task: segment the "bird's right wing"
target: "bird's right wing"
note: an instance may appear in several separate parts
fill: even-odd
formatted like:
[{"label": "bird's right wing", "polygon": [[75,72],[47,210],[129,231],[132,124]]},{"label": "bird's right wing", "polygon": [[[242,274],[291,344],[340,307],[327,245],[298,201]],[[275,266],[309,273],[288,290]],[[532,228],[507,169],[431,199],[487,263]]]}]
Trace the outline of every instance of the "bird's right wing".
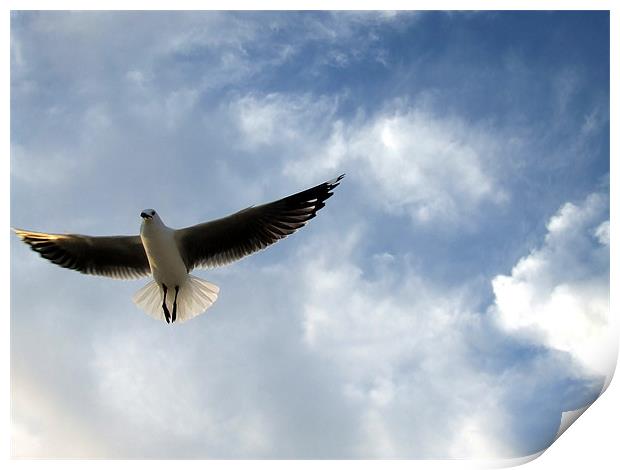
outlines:
[{"label": "bird's right wing", "polygon": [[344,174],[336,178],[309,189],[273,202],[245,209],[223,218],[177,230],[175,235],[180,252],[188,271],[198,267],[215,267],[230,263],[266,247],[291,234],[306,224],[310,219],[314,218],[318,210],[325,206],[325,201],[333,195],[332,190],[338,186]]},{"label": "bird's right wing", "polygon": [[76,270],[85,274],[100,275],[124,279],[137,278],[149,275],[151,271],[147,256],[139,236],[118,236],[96,237],[74,234],[50,234],[17,229],[13,229],[20,238],[44,258],[62,267]]}]

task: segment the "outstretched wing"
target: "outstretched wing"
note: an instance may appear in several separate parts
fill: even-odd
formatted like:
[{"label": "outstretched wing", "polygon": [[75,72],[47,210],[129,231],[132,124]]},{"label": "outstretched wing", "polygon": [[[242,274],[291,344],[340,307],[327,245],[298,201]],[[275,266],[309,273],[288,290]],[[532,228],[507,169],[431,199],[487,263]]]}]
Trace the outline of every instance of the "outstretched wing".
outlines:
[{"label": "outstretched wing", "polygon": [[318,210],[325,206],[325,200],[333,195],[332,190],[338,186],[344,174],[336,178],[312,188],[279,200],[258,206],[253,206],[223,218],[177,230],[175,235],[180,252],[188,271],[198,267],[214,267],[230,263],[262,249],[291,234],[306,224],[310,219],[314,218]]},{"label": "outstretched wing", "polygon": [[51,234],[35,232],[18,229],[13,229],[20,238],[43,257],[60,266],[87,274],[100,275],[123,279],[139,278],[150,274],[150,266],[143,246],[139,236],[122,236],[96,237],[74,234]]}]

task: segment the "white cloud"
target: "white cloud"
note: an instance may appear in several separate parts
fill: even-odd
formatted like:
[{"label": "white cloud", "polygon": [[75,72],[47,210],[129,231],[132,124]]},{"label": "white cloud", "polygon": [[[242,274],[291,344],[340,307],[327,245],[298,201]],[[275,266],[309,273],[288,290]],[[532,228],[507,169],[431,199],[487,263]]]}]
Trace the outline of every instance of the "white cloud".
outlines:
[{"label": "white cloud", "polygon": [[338,369],[343,394],[361,413],[360,439],[355,454],[362,458],[416,457],[421,458],[489,458],[509,455],[509,436],[499,430],[507,427],[508,417],[501,404],[502,389],[493,383],[493,379],[474,365],[468,345],[468,332],[478,327],[481,317],[471,310],[467,287],[449,290],[430,284],[404,262],[386,254],[378,256],[380,275],[370,280],[355,261],[364,230],[358,228],[339,240],[322,239],[320,249],[313,245],[306,249],[313,254],[303,269],[303,285],[308,286],[302,297],[304,340],[318,360],[325,361]]},{"label": "white cloud", "polygon": [[600,244],[609,246],[610,242],[610,220],[603,222],[596,228],[594,233],[598,240]]},{"label": "white cloud", "polygon": [[[368,193],[379,190],[375,199],[387,212],[406,212],[415,220],[422,223],[437,221],[460,223],[475,215],[482,202],[500,203],[506,196],[499,186],[492,169],[486,165],[492,151],[497,148],[497,143],[488,135],[456,118],[439,118],[420,109],[410,108],[404,111],[385,113],[358,128],[349,129],[331,141],[342,151],[343,165],[352,166],[366,184]],[[331,149],[331,155],[339,152],[335,149]]]},{"label": "white cloud", "polygon": [[517,334],[537,343],[569,353],[589,372],[608,377],[613,370],[614,357],[610,357],[610,349],[616,342],[609,321],[609,289],[608,200],[603,194],[593,193],[580,204],[567,203],[549,220],[547,227],[548,231],[542,246],[520,260],[512,270],[511,275],[500,275],[494,278],[492,284],[496,299],[491,311],[501,327],[512,334]]},{"label": "white cloud", "polygon": [[289,149],[286,153],[277,157],[284,160],[284,172],[304,181],[321,178],[336,172],[344,172],[358,179],[374,207],[391,213],[406,214],[419,223],[442,222],[453,224],[468,224],[484,203],[501,204],[509,197],[499,181],[498,171],[491,158],[501,149],[499,139],[483,128],[471,125],[456,117],[439,117],[421,108],[394,103],[391,109],[365,119],[361,115],[348,121],[337,118],[338,100],[302,95],[271,94],[263,96],[252,95],[239,98],[231,107],[241,132],[239,144],[253,149],[260,145]]},{"label": "white cloud", "polygon": [[230,111],[241,132],[242,139],[235,144],[251,149],[255,149],[261,146],[289,144],[297,146],[307,144],[305,132],[308,125],[315,126],[318,115],[329,122],[336,110],[338,101],[322,97],[316,99],[310,95],[294,95],[290,96],[277,93],[272,93],[263,96],[247,95],[234,100],[230,105]]}]

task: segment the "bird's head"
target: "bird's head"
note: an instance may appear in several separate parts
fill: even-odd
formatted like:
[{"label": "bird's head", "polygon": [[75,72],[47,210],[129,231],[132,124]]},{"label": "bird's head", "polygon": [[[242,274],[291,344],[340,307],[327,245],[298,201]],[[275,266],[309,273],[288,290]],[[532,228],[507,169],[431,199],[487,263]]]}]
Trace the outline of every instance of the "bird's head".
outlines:
[{"label": "bird's head", "polygon": [[140,215],[144,220],[146,222],[151,220],[155,217],[157,216],[156,211],[153,209],[146,209],[142,211]]}]

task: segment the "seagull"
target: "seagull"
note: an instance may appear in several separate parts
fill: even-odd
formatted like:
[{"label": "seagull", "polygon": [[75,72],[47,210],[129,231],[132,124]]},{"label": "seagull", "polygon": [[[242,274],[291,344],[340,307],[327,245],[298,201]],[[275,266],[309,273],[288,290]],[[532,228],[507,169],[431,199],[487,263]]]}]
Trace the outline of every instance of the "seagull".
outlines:
[{"label": "seagull", "polygon": [[86,274],[106,276],[119,279],[135,279],[150,275],[154,279],[133,295],[134,303],[152,317],[167,323],[184,322],[202,313],[216,301],[220,289],[215,285],[189,273],[198,268],[213,268],[228,264],[265,248],[286,237],[305,225],[320,210],[343,178],[344,174],[317,186],[273,202],[247,208],[222,218],[180,229],[174,229],[165,225],[160,216],[154,209],[145,209],[139,214],[142,219],[139,236],[91,236],[76,234],[51,234],[12,228],[18,237],[44,258],[60,266]]}]

